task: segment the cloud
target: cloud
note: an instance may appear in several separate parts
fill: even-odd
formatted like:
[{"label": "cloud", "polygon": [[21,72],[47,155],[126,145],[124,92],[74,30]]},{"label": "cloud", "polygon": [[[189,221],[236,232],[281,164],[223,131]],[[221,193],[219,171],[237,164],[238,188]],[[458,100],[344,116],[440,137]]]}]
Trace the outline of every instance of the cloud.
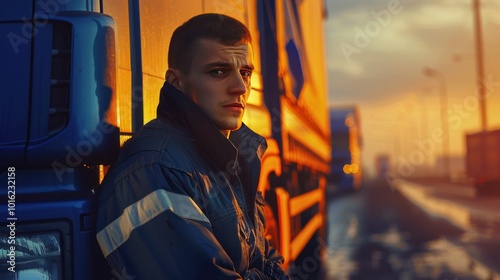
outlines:
[{"label": "cloud", "polygon": [[[434,65],[451,60],[452,52],[472,52],[472,40],[470,16],[470,7],[463,1],[442,1],[438,3],[426,1],[400,1],[396,9],[391,10],[387,0],[370,1],[354,1],[347,3],[342,1],[330,2],[329,8],[334,10],[327,23],[327,35],[328,67],[330,83],[331,100],[343,101],[350,99],[368,102],[382,98],[387,98],[408,88],[414,88],[416,83],[421,82],[422,75],[421,70],[424,65]],[[469,48],[463,48],[464,42]]]}]

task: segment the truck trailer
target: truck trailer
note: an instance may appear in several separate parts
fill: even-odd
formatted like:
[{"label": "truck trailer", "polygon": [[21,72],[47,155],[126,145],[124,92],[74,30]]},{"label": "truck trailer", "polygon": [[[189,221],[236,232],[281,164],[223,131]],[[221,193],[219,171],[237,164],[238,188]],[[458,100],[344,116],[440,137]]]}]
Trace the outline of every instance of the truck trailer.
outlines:
[{"label": "truck trailer", "polygon": [[323,26],[326,8],[322,0],[194,0],[190,1],[156,0],[141,1],[137,0],[21,0],[5,2],[0,12],[0,58],[2,62],[0,80],[3,87],[0,93],[0,180],[4,194],[0,202],[1,212],[0,231],[0,279],[119,279],[123,277],[108,267],[96,243],[97,189],[108,167],[116,158],[122,144],[147,122],[155,117],[159,94],[167,68],[167,49],[173,30],[194,15],[213,12],[227,14],[245,23],[250,29],[253,39],[255,72],[252,76],[252,88],[244,120],[249,127],[266,138],[269,147],[263,158],[259,189],[265,196],[267,213],[267,239],[283,253],[288,270],[301,269],[301,265],[293,266],[303,255],[314,257],[308,248],[317,248],[323,244],[325,224],[325,191],[330,159],[330,130],[328,118]]},{"label": "truck trailer", "polygon": [[499,148],[500,142],[500,130],[492,130],[490,131],[484,131],[468,134],[466,136],[466,168],[468,177],[472,180],[477,194],[481,195],[495,193],[500,193],[500,152]]}]

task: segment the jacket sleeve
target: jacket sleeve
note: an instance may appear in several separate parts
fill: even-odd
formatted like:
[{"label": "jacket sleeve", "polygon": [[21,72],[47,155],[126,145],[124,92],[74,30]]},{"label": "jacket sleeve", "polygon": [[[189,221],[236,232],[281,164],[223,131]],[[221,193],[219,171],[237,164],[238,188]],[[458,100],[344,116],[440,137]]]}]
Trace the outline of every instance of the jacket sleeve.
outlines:
[{"label": "jacket sleeve", "polygon": [[250,269],[245,276],[245,278],[252,279],[267,279],[286,280],[290,279],[283,267],[284,259],[277,249],[271,246],[269,242],[265,237],[265,227],[266,229],[265,220],[265,201],[260,192],[257,192],[256,199],[256,220],[258,224],[257,227],[258,241],[260,238],[261,249],[256,251],[252,264]]},{"label": "jacket sleeve", "polygon": [[[279,252],[275,248],[271,247],[266,238],[266,245],[267,257],[264,257],[261,261],[254,260],[253,264],[247,272],[244,277],[244,279],[253,280],[289,280],[290,278],[286,271],[282,268],[283,262],[283,258]],[[255,265],[255,263],[259,263],[261,265]]]},{"label": "jacket sleeve", "polygon": [[97,237],[102,252],[112,268],[112,273],[120,279],[241,279],[242,277],[236,272],[232,261],[213,234],[209,220],[186,192],[178,184],[183,181],[175,182],[175,178],[165,177],[161,168],[153,168],[149,167],[140,172],[136,172],[119,181],[115,181],[112,185],[104,185],[103,188],[113,187],[113,192],[107,195],[101,195],[99,207]]}]

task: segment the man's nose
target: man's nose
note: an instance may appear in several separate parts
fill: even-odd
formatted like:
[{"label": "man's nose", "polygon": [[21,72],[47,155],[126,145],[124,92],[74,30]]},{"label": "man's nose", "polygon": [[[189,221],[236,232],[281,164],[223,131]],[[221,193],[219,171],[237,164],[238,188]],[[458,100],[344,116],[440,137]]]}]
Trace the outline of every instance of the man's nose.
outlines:
[{"label": "man's nose", "polygon": [[236,73],[235,75],[231,75],[233,76],[231,80],[230,90],[231,94],[240,95],[242,95],[246,93],[248,84],[246,83],[248,83],[245,79],[240,73]]}]

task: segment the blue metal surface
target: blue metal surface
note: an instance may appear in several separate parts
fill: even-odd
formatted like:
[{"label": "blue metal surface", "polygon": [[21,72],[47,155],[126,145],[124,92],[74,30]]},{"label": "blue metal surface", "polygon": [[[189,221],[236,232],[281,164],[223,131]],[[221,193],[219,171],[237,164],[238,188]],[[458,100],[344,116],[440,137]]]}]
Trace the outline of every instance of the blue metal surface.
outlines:
[{"label": "blue metal surface", "polygon": [[260,49],[267,51],[261,53],[261,66],[264,97],[264,102],[268,110],[271,114],[272,136],[277,142],[280,150],[283,150],[282,129],[281,104],[280,98],[284,90],[282,81],[278,74],[278,53],[276,37],[276,9],[274,0],[257,0],[258,24],[260,34],[259,40]]},{"label": "blue metal surface", "polygon": [[100,12],[100,0],[35,0],[35,16],[39,15],[38,16],[51,18],[51,16],[64,11],[81,11],[96,12]]},{"label": "blue metal surface", "polygon": [[[50,21],[41,24],[36,21],[31,30],[36,30],[36,36],[25,36],[26,43],[12,44],[2,39],[0,45],[1,58],[5,63],[0,78],[5,90],[0,91],[1,103],[0,149],[1,155],[0,166],[13,165],[17,167],[30,166],[48,166],[62,170],[86,164],[108,164],[113,161],[119,151],[119,133],[116,124],[116,113],[113,106],[115,97],[114,24],[111,18],[97,13],[81,12],[65,12],[52,16]],[[0,25],[0,35],[19,34],[24,37],[23,31],[27,23],[4,23]],[[58,129],[51,129],[51,121],[59,114],[67,115]],[[70,47],[60,49],[53,46],[65,39],[66,35]],[[56,40],[56,30],[69,31]],[[67,72],[65,77],[59,72]],[[65,30],[59,26],[68,26]],[[66,101],[61,101],[65,95]]]},{"label": "blue metal surface", "polygon": [[24,164],[25,150],[28,134],[28,113],[30,85],[29,81],[30,77],[31,47],[31,33],[24,33],[25,23],[21,22],[14,22],[10,23],[0,23],[0,38],[6,38],[0,41],[0,61],[2,61],[2,66],[0,69],[0,83],[3,87],[0,91],[0,155],[0,166],[14,165],[19,166]]},{"label": "blue metal surface", "polygon": [[0,9],[0,21],[17,21],[21,20],[30,21],[32,17],[33,0],[18,0],[14,1],[2,1],[2,9]]},{"label": "blue metal surface", "polygon": [[[40,28],[40,35],[35,37],[35,48],[33,70],[33,88],[32,99],[33,109],[31,117],[31,133],[27,156],[27,166],[51,166],[58,170],[76,167],[85,163],[90,164],[108,164],[113,161],[119,151],[119,134],[115,122],[114,96],[115,92],[114,25],[112,18],[100,14],[85,12],[66,12],[53,16],[54,21]],[[69,49],[71,59],[68,71],[70,77],[58,77],[51,64],[58,62],[46,52],[53,49],[53,39],[52,35],[57,24],[70,24],[71,45]],[[66,126],[53,132],[47,120],[53,113],[65,114],[64,108],[59,110],[57,105],[49,105],[51,98],[59,98],[56,94],[58,88],[69,84],[68,101],[69,115]],[[68,50],[62,49],[62,56]],[[49,76],[47,69],[52,69]]]},{"label": "blue metal surface", "polygon": [[131,103],[132,105],[132,132],[135,132],[141,128],[144,124],[143,101],[143,90],[142,67],[142,58],[140,18],[140,9],[139,0],[129,0],[129,12],[130,34],[130,49],[132,77],[132,87],[133,91]]},{"label": "blue metal surface", "polygon": [[305,53],[303,47],[303,40],[301,34],[301,28],[300,19],[298,15],[297,5],[296,1],[291,0],[284,2],[285,10],[285,27],[286,44],[285,48],[288,56],[288,64],[292,80],[292,92],[296,99],[299,99],[305,80],[303,71],[305,66]]}]

